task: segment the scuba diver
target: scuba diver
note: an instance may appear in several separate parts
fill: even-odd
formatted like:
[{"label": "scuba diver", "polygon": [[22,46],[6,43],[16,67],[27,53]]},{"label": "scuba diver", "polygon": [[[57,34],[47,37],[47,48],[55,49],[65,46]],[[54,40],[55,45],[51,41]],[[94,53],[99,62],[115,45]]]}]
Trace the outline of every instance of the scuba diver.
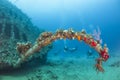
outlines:
[{"label": "scuba diver", "polygon": [[87,58],[94,58],[96,56],[93,56],[94,52],[93,51],[89,49],[87,52]]},{"label": "scuba diver", "polygon": [[70,48],[66,46],[64,46],[64,52],[74,52],[78,50],[78,48],[76,47]]}]

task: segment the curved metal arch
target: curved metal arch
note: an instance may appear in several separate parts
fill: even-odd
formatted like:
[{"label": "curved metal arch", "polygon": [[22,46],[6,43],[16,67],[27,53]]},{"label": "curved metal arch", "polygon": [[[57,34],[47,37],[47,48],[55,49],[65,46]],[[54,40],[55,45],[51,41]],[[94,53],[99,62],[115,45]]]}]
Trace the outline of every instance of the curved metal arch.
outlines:
[{"label": "curved metal arch", "polygon": [[42,48],[45,46],[49,45],[50,44],[54,41],[60,39],[72,39],[70,40],[74,39],[77,39],[79,41],[83,41],[91,47],[95,49],[98,53],[99,54],[99,58],[95,60],[97,61],[95,62],[97,62],[95,66],[97,70],[102,71],[100,72],[104,72],[104,69],[102,67],[102,61],[105,61],[109,58],[108,49],[106,45],[104,45],[103,49],[99,41],[95,40],[92,36],[93,35],[88,34],[83,30],[80,32],[75,32],[71,29],[67,29],[69,30],[57,30],[56,33],[48,32],[44,32],[41,34],[40,35],[37,39],[34,45],[32,47],[30,42],[26,43],[17,43],[17,48],[16,48],[19,53],[20,53],[21,57],[18,61],[17,64],[17,65],[22,63],[23,62],[30,56],[34,54],[36,53],[34,52],[37,52]]}]

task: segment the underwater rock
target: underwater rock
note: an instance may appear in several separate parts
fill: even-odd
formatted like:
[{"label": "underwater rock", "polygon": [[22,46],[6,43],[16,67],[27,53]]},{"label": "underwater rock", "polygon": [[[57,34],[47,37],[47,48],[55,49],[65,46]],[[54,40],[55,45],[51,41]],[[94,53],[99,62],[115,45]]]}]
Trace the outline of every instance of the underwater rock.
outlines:
[{"label": "underwater rock", "polygon": [[[44,31],[34,26],[31,21],[30,18],[19,9],[8,1],[9,0],[0,0],[0,69],[6,68],[8,67],[12,67],[17,61],[20,57],[21,57],[16,50],[16,46],[17,42],[22,42],[20,41],[27,42],[29,40],[31,41],[29,42],[34,42],[37,36],[42,32]],[[51,47],[44,47],[44,49],[42,49],[41,54],[37,54],[31,57],[28,61],[29,61],[33,58],[40,57],[41,61],[45,62],[47,53],[49,51]]]},{"label": "underwater rock", "polygon": [[120,61],[117,61],[115,62],[108,66],[113,67],[120,67]]}]

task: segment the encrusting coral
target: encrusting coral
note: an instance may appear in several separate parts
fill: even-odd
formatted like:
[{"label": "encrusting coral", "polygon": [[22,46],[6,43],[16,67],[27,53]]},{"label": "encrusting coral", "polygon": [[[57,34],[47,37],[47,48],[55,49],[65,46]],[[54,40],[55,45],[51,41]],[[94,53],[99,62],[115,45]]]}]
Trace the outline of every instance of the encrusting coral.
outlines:
[{"label": "encrusting coral", "polygon": [[[19,65],[28,59],[28,57],[32,55],[41,50],[41,49],[49,44],[50,44],[54,41],[58,39],[67,39],[65,38],[70,39],[76,39],[80,41],[82,40],[83,41],[87,44],[89,45],[96,50],[99,54],[100,58],[96,59],[97,64],[95,65],[96,69],[102,72],[104,72],[104,69],[102,67],[102,61],[107,61],[107,60],[109,57],[107,45],[105,44],[103,48],[101,47],[103,46],[101,46],[99,41],[94,39],[92,36],[92,35],[86,33],[85,30],[80,31],[82,32],[77,32],[73,31],[71,28],[67,30],[57,30],[56,33],[52,34],[54,33],[49,32],[45,32],[40,35],[33,46],[30,45],[30,43],[26,43],[22,44],[24,43],[19,43],[17,44],[17,48],[16,48],[20,54],[21,52],[22,54],[21,53],[22,57],[20,58],[15,66]],[[29,44],[29,48],[28,46]]]},{"label": "encrusting coral", "polygon": [[17,47],[18,45],[17,49],[21,55],[21,56],[24,55],[24,52],[25,54],[28,50],[29,49],[31,48],[31,43],[29,42],[25,43],[17,43]]}]

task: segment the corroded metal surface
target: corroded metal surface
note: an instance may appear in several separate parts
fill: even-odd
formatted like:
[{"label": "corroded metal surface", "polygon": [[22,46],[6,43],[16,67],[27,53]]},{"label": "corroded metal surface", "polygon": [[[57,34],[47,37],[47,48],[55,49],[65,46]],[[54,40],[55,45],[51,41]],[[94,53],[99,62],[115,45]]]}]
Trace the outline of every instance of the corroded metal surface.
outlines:
[{"label": "corroded metal surface", "polygon": [[108,48],[106,44],[105,43],[103,48],[102,45],[101,45],[99,40],[94,39],[92,35],[90,34],[88,34],[84,31],[86,30],[84,30],[77,32],[73,31],[71,28],[67,30],[58,30],[54,33],[50,32],[45,32],[40,35],[33,46],[32,47],[30,43],[19,43],[17,44],[17,48],[16,48],[20,55],[21,55],[21,59],[20,57],[16,65],[19,65],[25,61],[32,55],[39,51],[41,51],[42,48],[50,44],[54,41],[58,39],[74,39],[72,40],[77,39],[79,41],[83,41],[91,47],[95,49],[99,54],[100,57],[97,60],[96,58],[96,62],[97,62],[95,66],[97,70],[102,71],[100,72],[104,72],[104,69],[102,67],[102,61],[107,61],[109,57]]}]

